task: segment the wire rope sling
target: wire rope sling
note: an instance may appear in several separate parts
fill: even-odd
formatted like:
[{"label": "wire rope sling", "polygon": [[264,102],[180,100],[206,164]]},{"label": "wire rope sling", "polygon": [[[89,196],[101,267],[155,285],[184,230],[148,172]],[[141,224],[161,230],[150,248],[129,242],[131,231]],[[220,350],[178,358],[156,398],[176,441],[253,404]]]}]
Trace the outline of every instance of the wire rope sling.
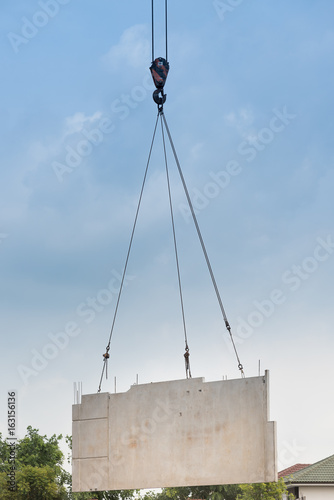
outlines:
[{"label": "wire rope sling", "polygon": [[146,166],[133,226],[117,299],[108,342],[105,353],[103,355],[103,366],[98,391],[100,393],[104,372],[108,377],[107,370],[111,340],[114,329],[117,314],[132,246],[134,236],[142,199],[158,124],[160,119],[163,146],[163,150],[167,182],[173,235],[175,257],[177,270],[179,294],[182,316],[184,337],[185,341],[185,352],[184,354],[186,377],[191,379],[190,359],[182,291],[180,270],[171,191],[170,185],[168,164],[167,160],[165,135],[167,135],[187,201],[209,273],[223,318],[225,326],[229,335],[237,361],[241,376],[245,378],[243,366],[240,360],[233,337],[231,329],[223,304],[213,271],[188,190],[172,138],[163,110],[163,106],[166,101],[166,96],[164,89],[169,70],[168,53],[167,24],[167,0],[165,0],[165,41],[166,45],[165,54],[165,58],[161,57],[155,58],[154,49],[154,0],[151,1],[152,24],[152,63],[150,67],[151,74],[156,88],[153,93],[153,99],[158,108],[158,112],[156,120]]}]

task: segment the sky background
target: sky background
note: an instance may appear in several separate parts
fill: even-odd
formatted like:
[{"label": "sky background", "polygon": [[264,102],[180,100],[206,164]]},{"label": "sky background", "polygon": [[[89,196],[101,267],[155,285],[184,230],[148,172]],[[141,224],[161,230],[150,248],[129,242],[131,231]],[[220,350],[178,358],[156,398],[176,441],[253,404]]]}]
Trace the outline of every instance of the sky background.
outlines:
[{"label": "sky background", "polygon": [[[255,376],[270,369],[270,418],[277,421],[279,470],[296,463],[312,463],[333,454],[333,305],[332,300],[334,261],[333,193],[334,2],[327,0],[174,1],[169,1],[169,53],[170,71],[165,89],[168,96],[164,110],[246,375]],[[29,424],[44,434],[70,434],[74,381],[82,381],[84,395],[97,391],[116,301],[116,293],[124,264],[157,112],[151,96],[153,89],[149,68],[151,62],[150,1],[63,0],[59,1],[3,0],[1,4],[1,114],[0,255],[1,333],[0,432],[7,434],[6,405],[8,389],[18,391],[18,435],[22,438]],[[118,391],[127,391],[139,376],[139,384],[184,378],[184,341],[160,130],[158,130],[111,346],[108,381],[104,380],[102,390],[113,392],[115,375]],[[240,376],[170,150],[168,152],[192,374],[210,381]],[[164,56],[163,1],[156,2],[156,56]]]}]

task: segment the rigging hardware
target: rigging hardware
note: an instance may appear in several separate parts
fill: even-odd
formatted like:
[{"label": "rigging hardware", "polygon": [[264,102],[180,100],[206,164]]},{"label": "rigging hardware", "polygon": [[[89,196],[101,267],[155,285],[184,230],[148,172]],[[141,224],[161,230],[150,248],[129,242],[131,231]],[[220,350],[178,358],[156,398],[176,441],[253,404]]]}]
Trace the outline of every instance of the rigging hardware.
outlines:
[{"label": "rigging hardware", "polygon": [[156,89],[153,93],[153,98],[154,102],[158,105],[158,110],[162,110],[164,104],[166,100],[166,95],[164,92],[164,85],[165,85],[169,70],[168,53],[167,23],[167,0],[165,0],[165,35],[166,53],[165,58],[161,57],[155,58],[154,51],[154,0],[152,0],[152,56],[152,62],[150,68],[151,73]]},{"label": "rigging hardware", "polygon": [[189,358],[190,357],[187,336],[180,273],[173,212],[167,160],[164,130],[165,127],[170,144],[193,220],[217,298],[219,304],[226,328],[229,334],[237,360],[239,369],[243,378],[245,377],[243,367],[238,354],[231,330],[221,298],[211,265],[193,207],[192,203],[173,142],[163,110],[163,105],[166,100],[166,95],[164,89],[169,70],[169,64],[167,58],[168,50],[167,27],[167,0],[165,0],[165,26],[166,58],[159,57],[154,59],[154,0],[152,0],[152,63],[150,69],[151,73],[156,89],[153,93],[153,99],[158,107],[158,113],[155,125],[147,162],[143,181],[126,259],[117,300],[108,343],[105,354],[103,354],[103,367],[98,392],[100,392],[104,371],[108,379],[107,373],[110,345],[122,291],[129,258],[140,207],[153,147],[159,116],[161,123],[162,137],[167,181],[171,216],[176,263],[181,307],[185,342],[185,351],[184,355],[185,363],[186,377],[191,379],[191,374]]}]

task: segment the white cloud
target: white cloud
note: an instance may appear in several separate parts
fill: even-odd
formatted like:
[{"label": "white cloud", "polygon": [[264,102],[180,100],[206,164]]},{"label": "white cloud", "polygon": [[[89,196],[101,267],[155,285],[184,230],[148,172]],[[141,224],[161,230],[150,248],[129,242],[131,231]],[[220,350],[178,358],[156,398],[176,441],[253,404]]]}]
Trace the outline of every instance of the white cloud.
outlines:
[{"label": "white cloud", "polygon": [[135,69],[146,67],[150,58],[150,43],[147,34],[147,27],[144,25],[135,25],[125,30],[121,36],[119,43],[111,47],[108,53],[102,58],[107,64],[110,69],[117,71],[125,65],[129,66]]},{"label": "white cloud", "polygon": [[326,31],[321,36],[308,39],[303,41],[297,52],[296,56],[302,57],[304,61],[316,60],[323,56],[327,57],[333,52],[334,44],[334,33],[331,31]]},{"label": "white cloud", "polygon": [[93,115],[89,116],[82,112],[78,112],[71,116],[65,118],[65,125],[64,138],[69,135],[79,132],[83,129],[86,124],[90,125],[101,118],[103,112],[97,111]]},{"label": "white cloud", "polygon": [[191,159],[195,161],[200,159],[201,157],[202,151],[203,153],[204,144],[205,143],[201,142],[196,144],[191,148],[190,154],[191,152]]},{"label": "white cloud", "polygon": [[28,157],[31,161],[32,167],[37,164],[41,162],[45,161],[49,158],[50,154],[50,148],[42,143],[41,141],[33,141],[28,148],[27,155],[27,159]]},{"label": "white cloud", "polygon": [[34,141],[29,147],[27,156],[29,160],[30,170],[35,170],[42,162],[42,164],[55,158],[63,151],[68,137],[81,132],[86,127],[90,130],[94,125],[94,124],[100,120],[103,114],[101,111],[96,111],[91,115],[87,115],[83,112],[77,112],[72,115],[65,118],[62,125],[62,132],[58,137],[46,140],[44,143],[41,141]]},{"label": "white cloud", "polygon": [[232,111],[224,116],[225,123],[229,126],[237,130],[240,135],[244,137],[249,135],[249,130],[250,126],[254,123],[254,115],[253,111],[249,108],[241,108],[237,111]]}]

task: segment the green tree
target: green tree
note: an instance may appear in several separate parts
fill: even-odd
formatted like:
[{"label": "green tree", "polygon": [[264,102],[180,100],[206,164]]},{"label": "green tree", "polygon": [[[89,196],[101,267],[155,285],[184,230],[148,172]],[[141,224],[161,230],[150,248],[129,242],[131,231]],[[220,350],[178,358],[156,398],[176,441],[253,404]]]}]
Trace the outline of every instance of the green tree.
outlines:
[{"label": "green tree", "polygon": [[[158,493],[157,500],[186,500],[189,498],[205,500],[236,500],[238,494],[241,491],[238,485],[218,485],[216,486],[206,486],[188,487],[168,488],[164,488],[161,493]],[[151,500],[149,499],[145,499],[145,496],[143,500]]]},{"label": "green tree", "polygon": [[0,500],[12,500],[13,498],[13,493],[9,490],[8,485],[8,480],[7,473],[2,471],[0,473]]},{"label": "green tree", "polygon": [[63,500],[67,499],[67,492],[64,486],[59,483],[56,473],[56,471],[49,466],[34,467],[29,465],[20,468],[17,474],[17,488],[16,497],[12,497],[18,500]]},{"label": "green tree", "polygon": [[0,472],[6,472],[8,468],[9,450],[8,446],[5,440],[2,439],[2,435],[0,432]]},{"label": "green tree", "polygon": [[29,465],[33,467],[42,467],[47,466],[61,470],[61,466],[64,460],[64,456],[59,447],[59,443],[62,439],[62,435],[56,436],[55,434],[48,439],[46,435],[42,436],[38,434],[38,430],[28,426],[27,430],[27,434],[18,444],[16,454],[16,461],[22,465]]},{"label": "green tree", "polygon": [[93,499],[102,500],[132,500],[135,494],[135,490],[115,490],[113,491],[94,492],[86,493],[74,493],[70,492],[68,498],[75,500],[89,500]]},{"label": "green tree", "polygon": [[[64,457],[62,452],[59,447],[59,443],[63,436],[54,435],[50,438],[39,435],[38,430],[28,426],[26,436],[22,439],[17,441],[15,449],[15,464],[10,459],[10,447],[7,441],[2,439],[0,434],[0,500],[64,500],[68,498],[67,489],[70,476],[62,467]],[[15,491],[10,489],[8,472],[15,467],[12,478],[15,474]]]},{"label": "green tree", "polygon": [[[284,481],[282,478],[277,482],[248,484],[240,485],[241,493],[237,496],[237,500],[281,500],[284,493],[288,494]],[[295,497],[291,494],[287,497],[292,499]]]}]

